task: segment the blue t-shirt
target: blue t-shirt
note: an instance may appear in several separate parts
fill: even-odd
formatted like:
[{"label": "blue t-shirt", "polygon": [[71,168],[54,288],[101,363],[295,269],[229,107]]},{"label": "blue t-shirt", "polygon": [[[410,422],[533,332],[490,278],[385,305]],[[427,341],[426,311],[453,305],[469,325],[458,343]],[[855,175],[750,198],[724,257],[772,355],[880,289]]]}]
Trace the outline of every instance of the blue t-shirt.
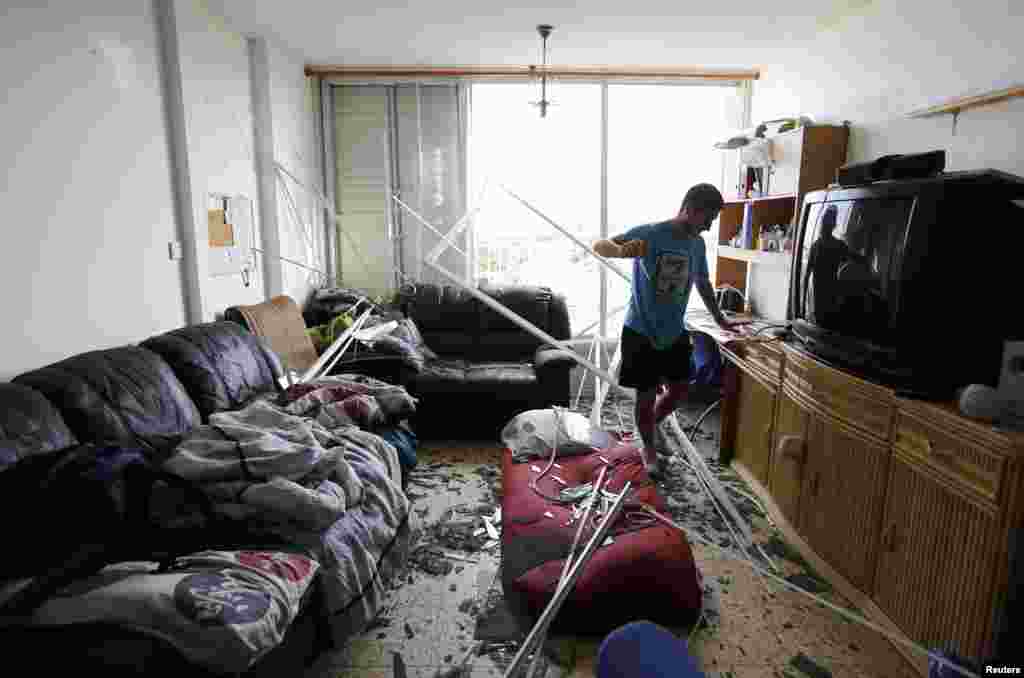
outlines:
[{"label": "blue t-shirt", "polygon": [[644,240],[647,244],[646,255],[634,259],[631,298],[624,325],[651,339],[658,349],[667,348],[686,332],[684,315],[694,281],[701,278],[708,278],[705,241],[698,235],[688,237],[679,235],[675,224],[669,221],[634,227],[620,236],[625,240]]}]

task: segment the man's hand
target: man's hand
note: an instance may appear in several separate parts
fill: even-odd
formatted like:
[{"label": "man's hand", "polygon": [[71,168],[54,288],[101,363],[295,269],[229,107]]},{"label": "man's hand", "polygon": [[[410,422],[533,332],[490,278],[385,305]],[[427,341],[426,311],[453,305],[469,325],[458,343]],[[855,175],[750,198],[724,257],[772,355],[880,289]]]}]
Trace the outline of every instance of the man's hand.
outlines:
[{"label": "man's hand", "polygon": [[646,242],[642,240],[631,240],[620,244],[610,240],[598,240],[593,247],[594,252],[603,257],[608,258],[634,258],[642,256],[646,253]]}]

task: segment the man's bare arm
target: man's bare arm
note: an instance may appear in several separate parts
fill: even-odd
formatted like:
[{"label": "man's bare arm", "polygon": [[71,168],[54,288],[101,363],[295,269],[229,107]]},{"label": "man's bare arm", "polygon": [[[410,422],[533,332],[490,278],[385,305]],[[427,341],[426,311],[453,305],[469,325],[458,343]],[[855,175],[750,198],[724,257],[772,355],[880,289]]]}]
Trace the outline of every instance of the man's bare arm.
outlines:
[{"label": "man's bare arm", "polygon": [[725,317],[719,306],[709,279],[707,278],[698,278],[694,283],[705,305],[714,318],[716,323],[720,326],[728,328],[729,322]]}]

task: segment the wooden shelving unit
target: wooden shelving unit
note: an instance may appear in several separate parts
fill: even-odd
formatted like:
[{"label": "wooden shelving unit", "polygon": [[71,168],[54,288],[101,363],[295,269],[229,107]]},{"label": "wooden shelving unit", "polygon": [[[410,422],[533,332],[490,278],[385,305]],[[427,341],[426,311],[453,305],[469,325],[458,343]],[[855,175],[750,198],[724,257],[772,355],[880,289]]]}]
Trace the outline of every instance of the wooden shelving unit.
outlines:
[{"label": "wooden shelving unit", "polygon": [[718,257],[728,259],[763,265],[782,267],[788,266],[790,261],[791,256],[790,252],[756,251],[720,245],[718,249]]},{"label": "wooden shelving unit", "polygon": [[762,227],[777,224],[792,225],[798,217],[804,194],[825,187],[835,180],[837,169],[845,162],[849,132],[846,126],[807,126],[771,137],[771,154],[774,166],[770,184],[772,192],[765,196],[727,199],[719,218],[718,243],[716,258],[715,286],[730,285],[746,295],[751,266],[789,267],[790,252],[766,252],[734,248],[728,244],[741,231],[746,210],[750,209],[755,243]]}]

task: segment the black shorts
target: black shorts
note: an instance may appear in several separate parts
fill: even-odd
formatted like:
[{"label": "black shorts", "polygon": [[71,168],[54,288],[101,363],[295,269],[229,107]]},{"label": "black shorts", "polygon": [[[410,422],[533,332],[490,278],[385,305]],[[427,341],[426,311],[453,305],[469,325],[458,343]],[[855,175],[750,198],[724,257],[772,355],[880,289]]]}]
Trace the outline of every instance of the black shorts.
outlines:
[{"label": "black shorts", "polygon": [[641,390],[648,390],[656,387],[663,381],[671,382],[688,381],[690,377],[692,348],[689,334],[685,333],[670,347],[660,350],[656,349],[649,338],[627,326],[623,326],[621,342],[621,365],[619,379],[620,385]]}]

